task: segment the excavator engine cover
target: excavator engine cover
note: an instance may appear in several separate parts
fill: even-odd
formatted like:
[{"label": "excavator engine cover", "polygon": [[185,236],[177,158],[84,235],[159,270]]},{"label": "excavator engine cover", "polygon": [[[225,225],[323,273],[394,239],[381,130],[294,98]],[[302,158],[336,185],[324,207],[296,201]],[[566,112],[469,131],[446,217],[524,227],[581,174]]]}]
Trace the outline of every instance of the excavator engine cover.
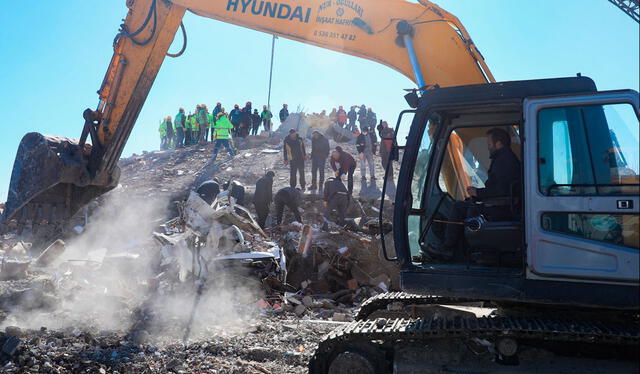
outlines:
[{"label": "excavator engine cover", "polygon": [[88,171],[88,157],[91,153],[91,144],[85,144],[81,149],[78,142],[64,137],[49,136],[33,132],[25,135],[20,143],[14,164],[9,188],[8,197],[2,217],[4,223],[14,219],[20,222],[30,221],[39,222],[58,222],[68,220],[83,206],[96,197],[107,192],[115,187],[119,179],[120,171],[118,167],[111,172],[103,172],[94,176]]}]

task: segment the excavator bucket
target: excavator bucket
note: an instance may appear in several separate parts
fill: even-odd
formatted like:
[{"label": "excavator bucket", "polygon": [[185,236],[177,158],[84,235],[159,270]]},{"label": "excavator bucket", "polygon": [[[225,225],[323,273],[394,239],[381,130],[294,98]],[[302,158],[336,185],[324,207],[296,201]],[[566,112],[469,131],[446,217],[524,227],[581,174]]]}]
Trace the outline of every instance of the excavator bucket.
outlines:
[{"label": "excavator bucket", "polygon": [[120,171],[117,167],[113,172],[92,176],[87,167],[91,148],[91,144],[86,144],[81,148],[76,141],[64,137],[48,136],[37,133],[28,133],[23,138],[19,146],[12,173],[7,200],[2,218],[5,223],[11,220],[41,222],[58,222],[68,220],[83,206],[96,197],[109,191],[117,185]]}]

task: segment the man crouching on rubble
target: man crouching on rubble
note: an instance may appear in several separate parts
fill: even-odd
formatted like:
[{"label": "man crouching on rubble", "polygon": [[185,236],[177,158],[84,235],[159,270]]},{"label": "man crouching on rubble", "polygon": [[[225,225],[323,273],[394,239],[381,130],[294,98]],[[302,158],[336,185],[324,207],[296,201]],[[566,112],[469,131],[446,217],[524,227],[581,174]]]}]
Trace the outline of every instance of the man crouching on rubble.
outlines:
[{"label": "man crouching on rubble", "polygon": [[299,210],[302,200],[302,192],[300,189],[292,187],[284,187],[277,192],[274,198],[274,202],[276,207],[276,225],[281,225],[284,211],[284,207],[287,206],[292,213],[294,214],[296,221],[302,223],[302,218],[300,214]]},{"label": "man crouching on rubble", "polygon": [[349,201],[349,195],[348,190],[343,183],[340,178],[335,178],[331,177],[326,181],[324,189],[324,197],[323,206],[325,207],[324,216],[325,221],[329,219],[334,209],[338,215],[338,225],[343,226],[345,223],[345,216]]}]

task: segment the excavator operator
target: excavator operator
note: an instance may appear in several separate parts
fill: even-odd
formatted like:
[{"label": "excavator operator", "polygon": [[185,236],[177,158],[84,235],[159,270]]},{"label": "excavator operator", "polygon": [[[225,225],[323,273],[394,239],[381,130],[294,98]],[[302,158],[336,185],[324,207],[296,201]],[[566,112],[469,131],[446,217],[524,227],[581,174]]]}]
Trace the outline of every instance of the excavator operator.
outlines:
[{"label": "excavator operator", "polygon": [[[486,182],[484,188],[467,187],[467,192],[470,198],[464,201],[456,201],[450,214],[445,232],[443,244],[435,248],[430,246],[425,250],[429,256],[439,260],[451,260],[458,245],[459,239],[463,233],[464,226],[460,224],[466,218],[472,216],[485,215],[492,220],[509,220],[513,219],[509,203],[501,204],[505,199],[509,199],[513,187],[519,184],[521,177],[521,168],[519,160],[511,148],[511,137],[505,129],[495,127],[487,131],[487,144],[491,161]],[[476,201],[483,202],[487,204],[477,204]]]}]

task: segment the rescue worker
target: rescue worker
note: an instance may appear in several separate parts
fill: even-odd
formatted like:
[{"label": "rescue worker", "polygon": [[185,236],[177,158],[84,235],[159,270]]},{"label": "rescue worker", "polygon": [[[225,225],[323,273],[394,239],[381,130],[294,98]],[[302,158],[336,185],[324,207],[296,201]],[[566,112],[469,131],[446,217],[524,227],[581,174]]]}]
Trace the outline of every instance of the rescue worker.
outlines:
[{"label": "rescue worker", "polygon": [[391,162],[389,165],[389,178],[393,180],[393,161],[398,161],[398,155],[396,150],[392,156],[392,152],[395,133],[393,129],[389,127],[387,121],[382,121],[378,127],[379,135],[381,139],[380,144],[380,155],[382,163],[383,168],[386,168],[390,160]]},{"label": "rescue worker", "polygon": [[239,137],[246,138],[250,134],[252,127],[252,121],[251,117],[252,113],[252,103],[248,101],[241,111],[240,118],[240,132]]},{"label": "rescue worker", "polygon": [[352,132],[356,130],[356,126],[357,114],[356,109],[355,111],[356,106],[351,106],[350,110],[347,114],[348,122],[348,127],[349,131],[353,131]]},{"label": "rescue worker", "polygon": [[283,108],[280,110],[279,115],[280,122],[283,123],[285,122],[289,115],[288,106],[287,104],[283,104]]},{"label": "rescue worker", "polygon": [[256,182],[256,185],[254,197],[254,204],[257,216],[257,222],[262,229],[264,229],[266,225],[266,221],[269,215],[270,205],[273,200],[273,180],[276,174],[272,171],[268,171],[265,175]]},{"label": "rescue worker", "polygon": [[352,196],[353,190],[353,177],[356,167],[356,161],[350,154],[346,152],[338,145],[332,153],[330,163],[332,168],[335,173],[336,178],[342,178],[343,176],[347,176],[348,182],[348,191],[350,196]]},{"label": "rescue worker", "polygon": [[159,131],[161,143],[160,144],[160,149],[163,150],[167,148],[167,127],[166,118],[161,121],[161,122],[159,126]]},{"label": "rescue worker", "polygon": [[184,148],[184,143],[185,127],[186,119],[185,112],[183,108],[179,108],[179,113],[175,117],[176,140],[175,145],[176,148]]},{"label": "rescue worker", "polygon": [[[311,163],[312,165],[312,184],[309,190],[316,190],[319,186],[321,191],[323,190],[325,177],[326,161],[330,153],[330,147],[328,139],[317,130],[313,131],[312,138]],[[319,184],[316,183],[319,172]]]},{"label": "rescue worker", "polygon": [[376,113],[372,111],[372,108],[368,108],[366,120],[367,120],[367,125],[372,133],[373,131],[377,123],[377,117]]},{"label": "rescue worker", "polygon": [[358,119],[360,130],[362,130],[362,128],[368,125],[367,116],[367,109],[365,105],[363,104],[360,108],[358,112]]},{"label": "rescue worker", "polygon": [[302,190],[292,187],[284,187],[277,192],[274,198],[274,201],[276,209],[276,224],[279,225],[282,223],[283,214],[285,205],[294,214],[296,221],[302,223],[302,218],[300,214],[299,209],[302,199]]},{"label": "rescue worker", "polygon": [[219,114],[214,127],[214,135],[215,143],[213,151],[213,158],[214,162],[217,157],[220,147],[224,146],[227,150],[230,156],[235,156],[235,153],[231,145],[233,126],[229,120],[226,116],[223,108]]},{"label": "rescue worker", "polygon": [[233,134],[234,136],[238,136],[239,131],[240,117],[240,112],[239,105],[235,104],[233,109],[229,114],[229,118],[228,118],[233,126]]},{"label": "rescue worker", "polygon": [[329,220],[333,211],[337,211],[338,218],[337,223],[342,227],[345,223],[345,216],[349,203],[349,194],[348,190],[344,185],[340,178],[331,177],[325,182],[323,205],[326,208],[323,214],[325,219]]},{"label": "rescue worker", "polygon": [[343,107],[344,106],[339,106],[339,108],[337,112],[337,121],[338,125],[343,129],[347,122],[347,114]]},{"label": "rescue worker", "polygon": [[209,180],[204,182],[196,189],[196,193],[206,202],[211,205],[216,198],[220,192],[220,186],[218,181],[214,178],[213,180]]},{"label": "rescue worker", "polygon": [[337,123],[337,109],[335,108],[333,108],[329,115],[329,119],[331,123]]},{"label": "rescue worker", "polygon": [[197,104],[192,123],[192,144],[197,144],[200,140],[200,121],[199,119],[201,110],[201,106]]},{"label": "rescue worker", "polygon": [[223,187],[223,191],[228,191],[231,197],[235,198],[237,204],[244,206],[245,200],[245,187],[239,182],[234,180],[226,181]]},{"label": "rescue worker", "polygon": [[271,130],[271,119],[273,116],[270,110],[268,109],[266,105],[263,105],[263,110],[261,114],[262,119],[265,130],[265,131],[270,132]]},{"label": "rescue worker", "polygon": [[259,128],[261,124],[262,120],[262,116],[258,113],[258,109],[254,109],[254,111],[251,117],[252,127],[252,135],[258,135]]},{"label": "rescue worker", "polygon": [[175,133],[173,124],[171,118],[171,116],[167,116],[166,121],[166,137],[167,141],[166,142],[166,147],[165,149],[173,148],[174,140],[174,135]]},{"label": "rescue worker", "polygon": [[368,164],[370,176],[372,181],[375,180],[375,173],[374,156],[376,152],[377,139],[373,131],[370,132],[368,127],[364,126],[362,130],[362,133],[357,137],[356,144],[358,155],[361,161],[360,166],[361,179],[366,182],[366,164]]},{"label": "rescue worker", "polygon": [[206,143],[208,136],[209,127],[208,110],[205,104],[200,105],[200,110],[197,115],[197,119],[199,130],[198,139],[199,143]]},{"label": "rescue worker", "polygon": [[[467,187],[467,193],[471,198],[481,201],[489,198],[504,197],[510,196],[512,185],[519,182],[521,177],[519,160],[511,148],[511,138],[508,132],[501,128],[492,128],[487,133],[487,144],[491,161],[486,182],[484,188]],[[510,207],[504,206],[484,207],[480,213],[474,201],[456,201],[448,218],[448,222],[462,222],[466,217],[481,214],[498,219],[513,219]],[[447,224],[443,244],[435,248],[430,246],[425,250],[428,255],[437,259],[448,260],[454,258],[454,252],[463,234],[464,226],[456,224]]]},{"label": "rescue worker", "polygon": [[214,133],[213,129],[218,115],[222,110],[221,103],[217,102],[212,112],[210,127],[211,127],[211,139],[212,143],[215,139],[214,138]]},{"label": "rescue worker", "polygon": [[298,135],[294,129],[291,129],[288,136],[284,138],[283,145],[284,163],[290,165],[290,185],[293,189],[297,184],[297,173],[299,175],[301,190],[304,191],[305,187],[305,174],[304,169],[306,157],[307,157],[304,142]]},{"label": "rescue worker", "polygon": [[192,141],[192,134],[191,130],[193,123],[194,119],[192,114],[190,113],[187,117],[187,119],[185,125],[185,139],[184,143],[186,147],[187,146],[191,145]]}]

